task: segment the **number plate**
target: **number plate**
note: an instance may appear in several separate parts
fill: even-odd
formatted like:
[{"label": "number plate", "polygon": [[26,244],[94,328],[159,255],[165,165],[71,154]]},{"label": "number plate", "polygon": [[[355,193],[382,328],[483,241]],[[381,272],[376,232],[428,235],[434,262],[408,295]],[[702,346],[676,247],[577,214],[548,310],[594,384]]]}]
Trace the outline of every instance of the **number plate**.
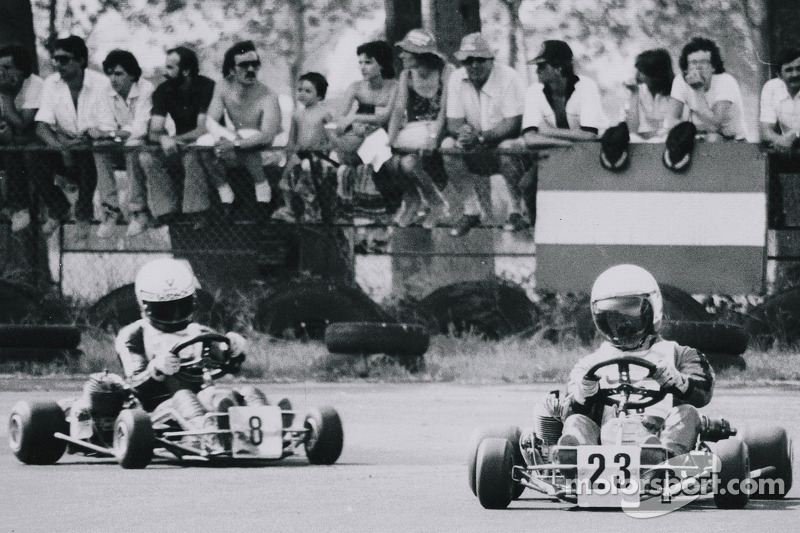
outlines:
[{"label": "number plate", "polygon": [[232,453],[234,457],[253,457],[275,459],[282,457],[283,450],[282,425],[281,409],[276,406],[239,406],[230,408],[228,412],[231,430],[233,434]]},{"label": "number plate", "polygon": [[639,502],[640,468],[640,449],[636,446],[577,446],[578,482],[576,488],[578,495],[578,506],[583,507],[621,507],[623,500],[627,502]]}]

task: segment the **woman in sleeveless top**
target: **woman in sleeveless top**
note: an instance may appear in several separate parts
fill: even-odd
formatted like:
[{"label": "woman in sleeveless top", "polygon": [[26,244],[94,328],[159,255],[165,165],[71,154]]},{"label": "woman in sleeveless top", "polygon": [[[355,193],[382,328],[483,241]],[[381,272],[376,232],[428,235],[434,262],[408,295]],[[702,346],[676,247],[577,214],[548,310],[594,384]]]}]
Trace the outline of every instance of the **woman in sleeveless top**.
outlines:
[{"label": "woman in sleeveless top", "polygon": [[395,158],[402,171],[412,178],[413,184],[404,192],[403,202],[394,221],[400,226],[405,227],[421,220],[423,227],[431,229],[441,220],[449,216],[447,203],[424,166],[431,160],[430,153],[438,148],[444,134],[446,98],[446,82],[453,70],[445,61],[443,55],[437,50],[434,37],[425,30],[416,29],[411,31],[396,45],[401,49],[400,56],[403,62],[404,69],[400,77],[398,94],[393,106],[389,128],[390,143],[397,151]]}]

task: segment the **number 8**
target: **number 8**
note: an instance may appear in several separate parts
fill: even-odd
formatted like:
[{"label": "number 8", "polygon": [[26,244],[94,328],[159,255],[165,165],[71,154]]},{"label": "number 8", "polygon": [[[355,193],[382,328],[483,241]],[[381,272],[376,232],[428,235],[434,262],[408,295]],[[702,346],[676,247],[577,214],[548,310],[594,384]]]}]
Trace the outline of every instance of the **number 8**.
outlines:
[{"label": "number 8", "polygon": [[249,420],[250,432],[250,441],[253,445],[258,446],[263,442],[263,432],[261,428],[262,424],[260,417],[256,416],[251,416]]}]

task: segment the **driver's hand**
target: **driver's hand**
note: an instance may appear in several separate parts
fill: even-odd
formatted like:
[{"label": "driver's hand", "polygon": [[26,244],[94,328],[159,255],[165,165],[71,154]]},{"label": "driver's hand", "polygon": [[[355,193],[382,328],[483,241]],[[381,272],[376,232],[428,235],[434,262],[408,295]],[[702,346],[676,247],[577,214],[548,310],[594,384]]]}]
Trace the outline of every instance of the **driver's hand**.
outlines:
[{"label": "driver's hand", "polygon": [[677,369],[673,364],[669,364],[662,362],[656,363],[656,370],[653,375],[653,379],[664,389],[673,388],[673,387],[679,390],[680,392],[685,393],[688,388],[689,383],[686,377],[681,373]]},{"label": "driver's hand", "polygon": [[162,374],[168,376],[174,375],[180,370],[181,364],[181,360],[179,356],[169,351],[164,351],[157,354],[150,363],[153,369]]},{"label": "driver's hand", "polygon": [[235,357],[240,355],[247,351],[248,344],[244,337],[238,333],[234,332],[227,332],[225,335],[229,341],[231,355]]},{"label": "driver's hand", "polygon": [[599,390],[599,380],[592,379],[588,379],[584,377],[579,384],[576,392],[575,399],[579,404],[584,404],[587,399],[597,394]]}]

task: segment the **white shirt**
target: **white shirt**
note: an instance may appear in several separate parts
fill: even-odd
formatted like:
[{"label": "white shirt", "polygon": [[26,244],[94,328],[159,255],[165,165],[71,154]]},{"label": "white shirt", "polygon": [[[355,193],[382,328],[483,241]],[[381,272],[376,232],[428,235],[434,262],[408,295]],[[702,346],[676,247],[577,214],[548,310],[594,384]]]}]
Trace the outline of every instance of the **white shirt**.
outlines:
[{"label": "white shirt", "polygon": [[141,78],[132,85],[127,98],[123,98],[116,90],[109,86],[105,100],[106,106],[104,110],[103,122],[111,121],[119,128],[130,133],[132,139],[142,138],[146,135],[152,107],[152,95],[155,87],[147,80]]},{"label": "white shirt", "polygon": [[714,128],[706,123],[697,115],[696,110],[703,110],[707,113],[712,114],[712,108],[717,102],[728,101],[733,104],[735,139],[745,139],[747,134],[742,97],[738,82],[726,72],[721,74],[714,74],[711,79],[711,85],[707,92],[693,90],[681,76],[676,76],[673,82],[671,96],[689,108],[689,120],[697,126],[699,132],[716,132]]},{"label": "white shirt", "polygon": [[[576,84],[574,90],[566,104],[566,112],[571,129],[578,129],[582,127],[595,128],[600,135],[607,128],[608,122],[602,107],[602,102],[599,89],[595,81],[588,78],[580,78]],[[557,128],[555,114],[544,93],[544,84],[536,82],[529,87],[526,94],[522,127],[523,131],[529,128],[545,125],[553,128]]]},{"label": "white shirt", "polygon": [[800,92],[792,98],[784,81],[778,77],[768,81],[762,89],[760,101],[760,122],[771,125],[778,124],[783,135],[787,135],[791,133],[800,131]]},{"label": "white shirt", "polygon": [[502,120],[522,115],[524,91],[522,80],[515,70],[508,66],[495,63],[489,77],[479,92],[467,77],[466,69],[462,67],[454,71],[448,83],[448,89],[446,115],[448,119],[465,119],[468,124],[483,131],[487,131],[498,125]]},{"label": "white shirt", "polygon": [[[650,134],[666,130],[666,122],[669,118],[670,96],[662,94],[653,95],[646,84],[638,84],[638,109],[639,125],[636,133]],[[627,111],[628,105],[625,106]]]},{"label": "white shirt", "polygon": [[15,105],[17,110],[21,111],[25,109],[37,109],[40,107],[41,97],[44,82],[41,77],[35,74],[31,74],[28,78],[25,79],[19,93],[15,99]]},{"label": "white shirt", "polygon": [[40,108],[34,120],[55,126],[75,135],[79,135],[92,127],[96,127],[104,131],[113,131],[117,128],[113,120],[109,121],[106,113],[101,112],[105,106],[105,101],[110,87],[110,83],[106,76],[95,71],[87,69],[84,72],[84,80],[78,99],[77,109],[73,102],[69,88],[58,73],[54,73],[44,81]]}]

